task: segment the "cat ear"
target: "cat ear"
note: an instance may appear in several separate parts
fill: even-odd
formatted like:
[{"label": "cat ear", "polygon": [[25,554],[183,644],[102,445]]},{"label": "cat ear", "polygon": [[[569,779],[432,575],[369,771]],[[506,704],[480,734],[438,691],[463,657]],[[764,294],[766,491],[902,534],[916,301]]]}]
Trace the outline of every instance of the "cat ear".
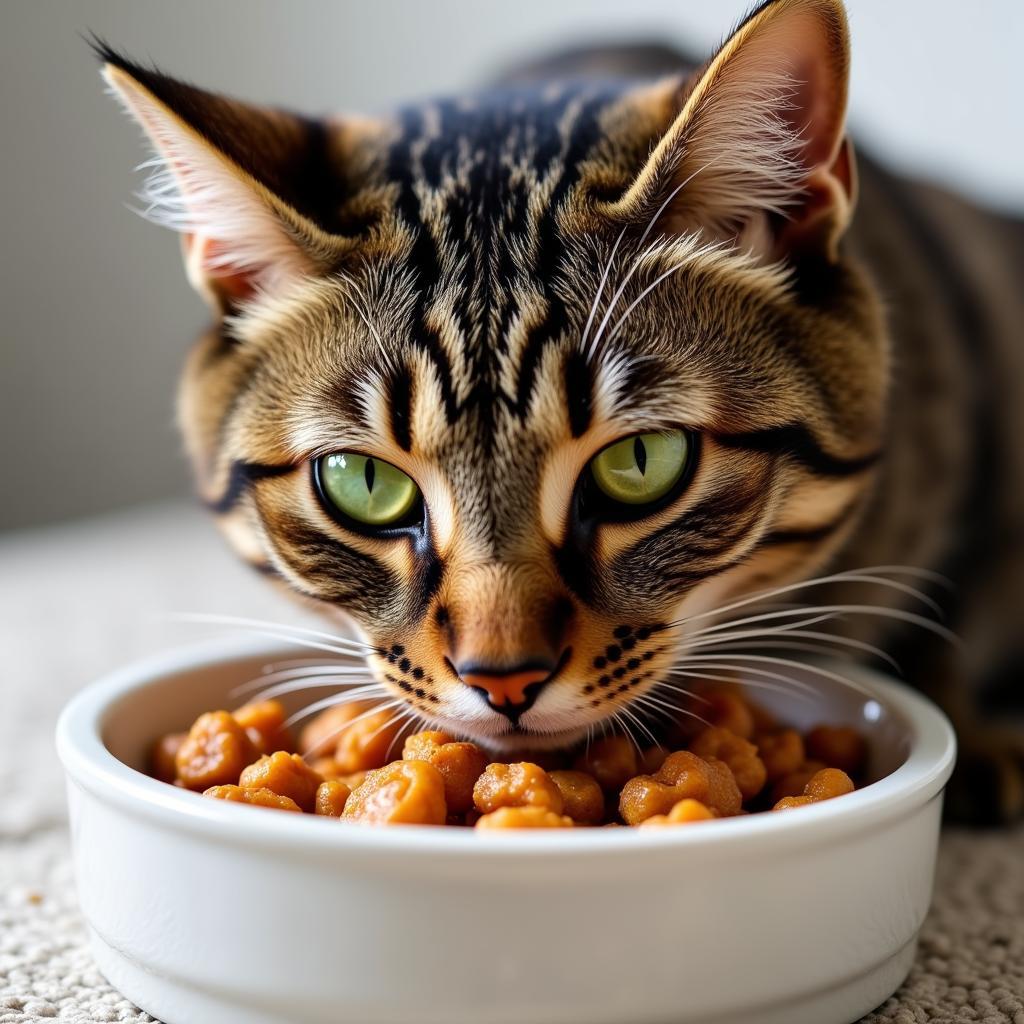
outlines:
[{"label": "cat ear", "polygon": [[716,238],[730,240],[766,261],[812,251],[836,260],[838,242],[852,215],[855,193],[853,154],[844,132],[849,66],[848,30],[842,0],[767,0],[739,27],[700,74],[682,87],[670,83],[650,94],[650,102],[662,103],[675,115],[637,179],[608,212],[618,220],[649,220],[668,198],[660,226],[668,232],[702,231]]},{"label": "cat ear", "polygon": [[323,128],[315,122],[273,110],[252,106],[212,94],[131,63],[105,46],[99,45],[104,77],[113,92],[146,133],[155,150],[154,171],[143,190],[147,218],[181,233],[188,280],[222,314],[256,293],[276,293],[296,279],[326,273],[351,246],[351,241],[320,226],[328,211],[317,211],[310,201],[317,199],[317,186],[325,180]]}]

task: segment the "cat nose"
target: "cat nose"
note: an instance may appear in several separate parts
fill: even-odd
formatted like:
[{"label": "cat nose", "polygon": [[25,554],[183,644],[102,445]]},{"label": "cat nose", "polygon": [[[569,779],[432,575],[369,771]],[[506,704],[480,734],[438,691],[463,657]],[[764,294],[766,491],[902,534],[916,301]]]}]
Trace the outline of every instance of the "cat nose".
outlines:
[{"label": "cat nose", "polygon": [[462,682],[483,695],[491,708],[508,717],[515,723],[535,702],[541,691],[552,676],[555,665],[546,661],[535,660],[528,663],[509,668],[473,664],[469,665],[454,666]]}]

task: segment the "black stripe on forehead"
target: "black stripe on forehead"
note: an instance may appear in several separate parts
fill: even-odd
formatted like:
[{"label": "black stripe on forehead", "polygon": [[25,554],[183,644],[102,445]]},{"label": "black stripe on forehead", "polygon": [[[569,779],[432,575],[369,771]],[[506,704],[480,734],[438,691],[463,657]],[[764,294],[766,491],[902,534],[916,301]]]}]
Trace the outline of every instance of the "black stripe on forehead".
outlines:
[{"label": "black stripe on forehead", "polygon": [[412,447],[412,417],[413,383],[412,376],[407,367],[400,367],[394,373],[391,380],[389,390],[390,423],[395,442],[405,451],[410,451]]},{"label": "black stripe on forehead", "polygon": [[[589,83],[547,88],[506,89],[484,94],[469,102],[446,100],[399,113],[399,136],[389,152],[387,176],[399,186],[397,213],[413,228],[415,237],[409,261],[418,279],[418,297],[413,314],[413,342],[422,346],[437,368],[449,423],[470,407],[479,409],[489,423],[497,400],[525,416],[543,347],[563,332],[569,319],[553,285],[565,252],[556,221],[557,210],[579,178],[579,164],[600,137],[599,113],[625,89],[622,83],[599,85]],[[460,401],[450,389],[451,367],[424,314],[452,256],[466,263],[460,280],[443,282],[462,289],[453,307],[474,381]],[[546,317],[533,327],[524,349],[516,395],[504,395],[497,384],[496,353],[504,349],[510,325],[520,311],[512,282],[526,272],[545,297]],[[542,178],[548,181],[551,192],[544,211],[530,215],[530,200]],[[446,201],[440,215],[427,217],[419,198],[425,188]],[[517,261],[526,250],[537,253],[533,267],[522,267]],[[441,252],[440,245],[451,245],[451,253]]]},{"label": "black stripe on forehead", "polygon": [[577,438],[583,435],[591,424],[593,405],[593,371],[584,353],[574,349],[569,355],[565,364],[565,376],[566,404],[572,436]]}]

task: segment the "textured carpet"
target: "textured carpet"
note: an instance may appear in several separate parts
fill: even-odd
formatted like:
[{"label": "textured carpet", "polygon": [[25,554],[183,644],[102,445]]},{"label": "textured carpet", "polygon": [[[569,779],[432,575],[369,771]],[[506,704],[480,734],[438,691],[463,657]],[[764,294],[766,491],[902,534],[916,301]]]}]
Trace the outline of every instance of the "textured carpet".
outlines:
[{"label": "textured carpet", "polygon": [[[168,623],[159,613],[178,611],[219,611],[300,622],[297,611],[228,559],[205,520],[186,506],[166,506],[74,526],[11,536],[0,542],[0,675],[5,713],[0,716],[0,1024],[58,1020],[72,1023],[152,1020],[110,988],[93,966],[75,901],[63,809],[63,784],[52,746],[53,722],[63,702],[90,678],[150,651],[205,634]],[[909,1024],[966,1022],[1024,1024],[1024,830],[989,834],[949,830],[942,838],[933,909],[923,929],[917,960],[904,986],[863,1022]]]}]

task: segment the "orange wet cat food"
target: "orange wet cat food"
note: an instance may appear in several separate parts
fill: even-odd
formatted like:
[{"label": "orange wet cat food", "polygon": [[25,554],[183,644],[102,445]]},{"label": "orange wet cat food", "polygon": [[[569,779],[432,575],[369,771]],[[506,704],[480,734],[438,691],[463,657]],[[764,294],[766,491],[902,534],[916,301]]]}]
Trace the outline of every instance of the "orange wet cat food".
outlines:
[{"label": "orange wet cat food", "polygon": [[760,811],[791,809],[848,794],[865,766],[867,750],[862,736],[848,726],[821,724],[804,734],[749,703],[739,690],[709,690],[703,724],[667,729],[662,742],[641,749],[626,735],[605,736],[578,750],[514,754],[516,761],[491,760],[480,746],[439,730],[426,730],[401,738],[387,711],[362,700],[331,708],[312,719],[294,744],[286,726],[286,710],[276,701],[253,701],[234,712],[214,711],[201,715],[187,733],[168,733],[151,747],[150,769],[155,778],[225,801],[299,812],[361,825],[420,824],[488,830],[569,828],[624,825],[650,827],[688,825]]},{"label": "orange wet cat food", "polygon": [[446,803],[449,814],[463,814],[474,806],[473,795],[475,784],[486,768],[487,760],[482,752],[475,744],[455,741],[443,732],[430,731],[413,735],[405,741],[402,756],[404,760],[422,760],[434,766],[440,773],[444,781]]},{"label": "orange wet cat food", "polygon": [[307,765],[301,756],[277,750],[274,754],[265,755],[243,769],[239,778],[239,785],[245,789],[266,789],[291,799],[304,811],[313,811],[318,788],[324,780],[320,775]]},{"label": "orange wet cat food", "polygon": [[203,791],[213,786],[237,783],[242,770],[259,757],[259,753],[244,729],[228,711],[212,711],[202,715],[196,720],[175,754],[176,778],[186,788]]},{"label": "orange wet cat food", "polygon": [[558,787],[545,770],[530,762],[519,762],[511,764],[490,763],[474,785],[473,800],[476,809],[483,814],[491,813],[501,807],[521,807],[532,806],[545,808],[559,814],[563,812],[563,798]]},{"label": "orange wet cat food", "polygon": [[206,797],[247,804],[255,806],[288,811],[301,812],[301,808],[287,796],[283,796],[265,788],[246,788],[236,785],[217,785],[204,791],[203,796]]},{"label": "orange wet cat food", "polygon": [[815,773],[806,784],[801,795],[781,798],[773,807],[774,811],[789,809],[835,798],[854,791],[854,785],[848,774],[837,768],[825,768]]},{"label": "orange wet cat food", "polygon": [[277,700],[265,700],[244,705],[233,713],[233,717],[244,729],[256,748],[263,754],[291,750],[291,738],[285,726],[286,713],[284,708]]},{"label": "orange wet cat food", "polygon": [[676,803],[666,815],[655,815],[641,822],[639,827],[651,827],[671,825],[689,824],[702,821],[713,820],[717,815],[712,809],[700,802],[691,798],[687,798]]},{"label": "orange wet cat food", "polygon": [[350,787],[340,780],[326,780],[318,786],[315,796],[315,805],[314,810],[317,815],[340,818],[351,792]]},{"label": "orange wet cat food", "polygon": [[540,806],[503,806],[478,818],[474,828],[485,830],[535,828],[570,828],[575,825],[572,818]]},{"label": "orange wet cat food", "polygon": [[368,825],[399,824],[443,825],[447,817],[443,778],[440,772],[427,762],[414,760],[393,762],[381,768],[368,771],[364,782],[353,791],[346,801],[342,816],[344,820]]}]

